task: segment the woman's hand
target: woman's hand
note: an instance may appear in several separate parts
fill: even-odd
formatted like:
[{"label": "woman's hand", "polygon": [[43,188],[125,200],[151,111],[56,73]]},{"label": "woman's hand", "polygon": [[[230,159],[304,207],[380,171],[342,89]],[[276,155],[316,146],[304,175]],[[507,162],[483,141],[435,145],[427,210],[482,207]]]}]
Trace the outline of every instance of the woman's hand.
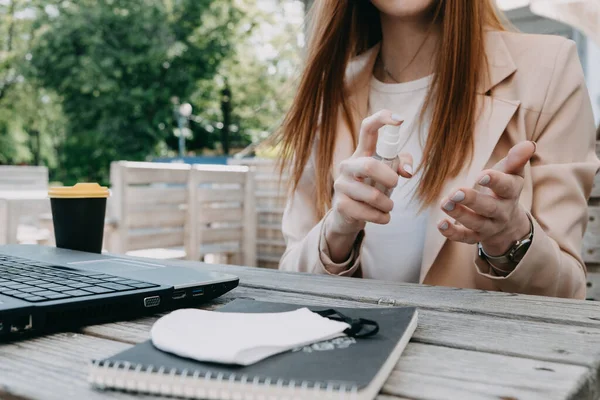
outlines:
[{"label": "woman's hand", "polygon": [[393,207],[393,202],[388,196],[378,189],[363,182],[368,177],[388,190],[397,186],[398,175],[408,178],[412,178],[412,158],[409,154],[400,155],[400,165],[397,171],[371,157],[375,152],[379,129],[385,125],[394,125],[399,126],[402,122],[401,118],[387,110],[382,110],[363,120],[361,126],[357,149],[350,158],[341,163],[339,176],[334,183],[334,193],[332,210],[325,222],[326,239],[332,262],[340,263],[348,259],[358,234],[365,226],[366,222],[385,224],[390,221],[390,212]]},{"label": "woman's hand", "polygon": [[517,144],[509,151],[508,155],[491,169],[483,171],[478,181],[479,185],[483,186],[488,189],[481,192],[470,188],[462,188],[455,190],[441,202],[442,211],[457,221],[453,224],[449,219],[444,219],[438,223],[438,228],[442,234],[450,240],[473,244],[481,242],[486,253],[492,256],[498,256],[507,252],[514,243],[527,235],[531,228],[529,219],[526,212],[519,204],[519,199],[524,183],[523,175],[525,165],[535,153],[536,147],[535,143],[527,141]]},{"label": "woman's hand", "polygon": [[385,125],[394,125],[398,126],[403,122],[400,118],[387,110],[382,110],[365,119],[361,125],[357,149],[351,157],[340,164],[340,176],[334,182],[335,192],[333,202],[333,210],[327,232],[343,234],[355,234],[364,228],[366,222],[371,222],[379,224],[387,224],[390,219],[389,213],[393,207],[393,202],[383,191],[364,183],[365,178],[369,178],[387,189],[392,189],[398,184],[398,175],[408,178],[412,177],[412,158],[409,154],[400,155],[401,161],[397,171],[371,157],[375,152],[379,129]]}]

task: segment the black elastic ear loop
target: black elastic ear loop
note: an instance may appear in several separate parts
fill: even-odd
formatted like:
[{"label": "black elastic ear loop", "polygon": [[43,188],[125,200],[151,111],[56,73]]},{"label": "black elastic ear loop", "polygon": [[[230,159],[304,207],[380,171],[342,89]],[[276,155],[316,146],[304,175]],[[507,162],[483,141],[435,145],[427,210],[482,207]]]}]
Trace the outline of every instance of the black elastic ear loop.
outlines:
[{"label": "black elastic ear loop", "polygon": [[333,320],[339,321],[347,323],[350,327],[343,332],[350,337],[363,338],[373,336],[379,332],[379,324],[375,321],[362,318],[354,319],[347,316],[333,309],[326,309],[328,310],[315,311],[315,313]]}]

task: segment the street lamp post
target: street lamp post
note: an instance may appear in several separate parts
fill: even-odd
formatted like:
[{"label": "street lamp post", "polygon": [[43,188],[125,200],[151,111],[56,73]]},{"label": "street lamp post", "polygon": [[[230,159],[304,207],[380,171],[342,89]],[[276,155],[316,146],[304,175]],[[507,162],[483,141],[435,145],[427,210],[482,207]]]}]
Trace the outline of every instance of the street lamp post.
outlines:
[{"label": "street lamp post", "polygon": [[188,122],[190,117],[192,113],[192,106],[188,103],[184,103],[179,106],[178,111],[178,117],[179,139],[179,155],[182,159],[185,155],[185,143],[184,128],[187,128]]}]

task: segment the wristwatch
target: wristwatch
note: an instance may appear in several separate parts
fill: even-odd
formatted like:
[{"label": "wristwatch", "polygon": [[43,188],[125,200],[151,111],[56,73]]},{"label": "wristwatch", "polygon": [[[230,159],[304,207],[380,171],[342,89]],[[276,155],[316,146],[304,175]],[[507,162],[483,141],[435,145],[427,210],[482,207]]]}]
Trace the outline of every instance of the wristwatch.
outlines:
[{"label": "wristwatch", "polygon": [[489,263],[494,270],[505,274],[511,272],[495,267],[498,265],[516,265],[523,259],[532,242],[534,233],[533,222],[530,215],[527,213],[530,223],[530,233],[523,238],[517,241],[509,248],[507,252],[499,256],[491,256],[486,253],[481,243],[478,243],[478,256]]}]

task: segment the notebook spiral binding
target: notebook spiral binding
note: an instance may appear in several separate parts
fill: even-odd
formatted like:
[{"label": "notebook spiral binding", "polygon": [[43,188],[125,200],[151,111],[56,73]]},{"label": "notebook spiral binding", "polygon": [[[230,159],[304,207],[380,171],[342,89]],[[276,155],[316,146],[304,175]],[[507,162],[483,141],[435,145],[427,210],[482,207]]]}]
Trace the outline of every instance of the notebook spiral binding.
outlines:
[{"label": "notebook spiral binding", "polygon": [[[229,374],[226,376],[222,373],[215,375],[210,372],[202,375],[198,370],[191,374],[186,370],[179,371],[174,368],[168,370],[164,367],[146,366],[125,362],[95,361],[90,364],[91,372],[89,376],[89,383],[100,389],[112,389],[161,395],[165,396],[210,399],[254,400],[275,398],[286,400],[306,399],[315,398],[318,393],[318,398],[329,399],[357,399],[358,393],[358,387],[322,382],[310,382],[306,381],[298,382],[292,380],[285,382],[282,378],[274,381],[270,378],[266,378],[261,382],[260,377],[250,377],[246,375]],[[271,394],[260,391],[266,387],[274,388],[280,394],[275,397]],[[193,385],[204,380],[204,386]]]}]

